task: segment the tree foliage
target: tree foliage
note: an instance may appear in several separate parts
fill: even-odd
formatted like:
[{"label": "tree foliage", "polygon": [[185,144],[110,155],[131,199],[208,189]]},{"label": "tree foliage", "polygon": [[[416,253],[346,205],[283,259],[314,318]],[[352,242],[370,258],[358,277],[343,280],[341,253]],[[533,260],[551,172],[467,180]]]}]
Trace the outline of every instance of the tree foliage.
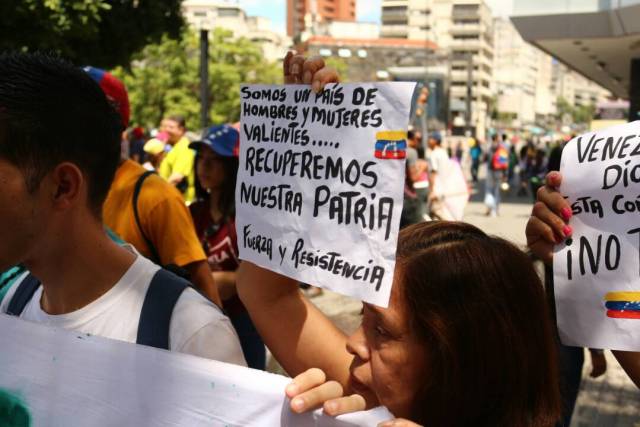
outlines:
[{"label": "tree foliage", "polygon": [[[156,127],[165,115],[178,114],[186,116],[188,129],[200,129],[199,76],[199,43],[197,35],[192,32],[186,32],[180,40],[174,40],[164,37],[160,43],[148,45],[139,54],[135,55],[130,69],[118,68],[113,72],[122,79],[127,87],[132,105],[132,122],[148,127]],[[266,63],[259,45],[245,38],[234,38],[229,30],[217,29],[210,34],[209,67],[210,121],[213,125],[238,121],[240,114],[240,85],[246,83],[258,83],[273,84],[282,82],[280,64]]]},{"label": "tree foliage", "polygon": [[44,50],[58,52],[78,64],[88,64],[105,68],[128,64],[132,54],[152,42],[156,42],[166,33],[175,38],[180,34],[183,23],[180,6],[182,0],[0,0],[0,50]]},{"label": "tree foliage", "polygon": [[563,97],[559,97],[556,104],[557,116],[558,120],[562,120],[566,116],[570,117],[573,123],[580,124],[589,123],[593,119],[595,112],[595,106],[591,105],[585,106],[581,105],[573,106]]}]

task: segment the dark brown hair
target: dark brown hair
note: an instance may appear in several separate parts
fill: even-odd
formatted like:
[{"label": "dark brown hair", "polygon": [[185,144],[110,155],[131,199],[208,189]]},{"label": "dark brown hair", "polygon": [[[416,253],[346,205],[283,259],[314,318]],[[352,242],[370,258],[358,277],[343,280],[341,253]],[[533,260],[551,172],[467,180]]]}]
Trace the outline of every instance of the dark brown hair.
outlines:
[{"label": "dark brown hair", "polygon": [[560,416],[560,401],[556,350],[549,311],[545,303],[542,285],[528,257],[515,246],[502,239],[489,236],[474,226],[453,222],[432,222],[413,225],[401,231],[397,256],[404,297],[413,330],[424,343],[427,352],[428,362],[422,390],[415,400],[412,420],[429,426],[448,427],[466,426],[483,427],[552,427]]},{"label": "dark brown hair", "polygon": [[177,125],[183,129],[186,129],[186,121],[184,117],[185,116],[177,115],[170,115],[165,118],[165,120],[174,121]]},{"label": "dark brown hair", "polygon": [[7,52],[0,54],[0,156],[20,169],[24,176],[29,193],[35,192],[46,175],[62,162],[72,162],[82,171],[88,183],[88,202],[96,217],[101,217],[102,204],[108,193],[120,159],[121,119],[97,83],[83,70],[52,54]]}]

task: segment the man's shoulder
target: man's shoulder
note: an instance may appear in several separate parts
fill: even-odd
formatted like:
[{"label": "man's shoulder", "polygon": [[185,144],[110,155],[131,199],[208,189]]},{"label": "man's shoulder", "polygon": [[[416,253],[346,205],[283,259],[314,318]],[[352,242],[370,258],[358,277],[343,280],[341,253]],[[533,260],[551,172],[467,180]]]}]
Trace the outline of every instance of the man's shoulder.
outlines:
[{"label": "man's shoulder", "polygon": [[208,325],[215,324],[219,324],[223,326],[230,325],[230,321],[220,308],[203,296],[193,288],[187,287],[178,300],[174,308],[172,318],[172,334],[179,337],[175,345],[180,346],[202,328]]},{"label": "man's shoulder", "polygon": [[162,177],[156,173],[152,173],[146,178],[143,184],[140,194],[140,199],[144,201],[154,201],[158,203],[165,201],[173,201],[184,205],[184,200],[180,192],[172,185]]}]

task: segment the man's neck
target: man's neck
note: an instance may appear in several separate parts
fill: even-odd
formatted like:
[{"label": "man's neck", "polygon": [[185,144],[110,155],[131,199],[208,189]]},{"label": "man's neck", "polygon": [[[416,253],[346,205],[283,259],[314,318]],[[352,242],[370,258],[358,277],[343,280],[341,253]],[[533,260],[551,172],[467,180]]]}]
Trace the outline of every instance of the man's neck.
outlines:
[{"label": "man's neck", "polygon": [[183,135],[179,137],[174,141],[170,141],[170,144],[173,146],[177,145],[184,137],[184,135]]},{"label": "man's neck", "polygon": [[103,230],[100,224],[96,223],[89,227],[75,227],[43,251],[36,260],[26,263],[32,273],[43,282],[43,294],[40,302],[42,310],[51,315],[67,314],[82,308],[101,297],[113,287],[135,261],[135,255],[112,241]]}]

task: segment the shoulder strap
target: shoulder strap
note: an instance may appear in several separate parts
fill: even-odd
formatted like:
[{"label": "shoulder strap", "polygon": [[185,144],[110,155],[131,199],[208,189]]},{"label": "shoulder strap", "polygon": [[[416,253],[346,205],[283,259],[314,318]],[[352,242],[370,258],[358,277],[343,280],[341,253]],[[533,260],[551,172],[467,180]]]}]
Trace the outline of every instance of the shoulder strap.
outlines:
[{"label": "shoulder strap", "polygon": [[9,303],[6,314],[16,316],[20,316],[26,306],[31,299],[41,283],[36,277],[29,273],[18,286]]},{"label": "shoulder strap", "polygon": [[145,242],[151,253],[152,261],[157,264],[161,266],[161,260],[157,251],[154,245],[146,235],[141,225],[138,208],[138,200],[141,189],[143,184],[147,177],[155,173],[154,171],[145,171],[137,180],[134,188],[133,199],[133,208],[136,224]]},{"label": "shoulder strap", "polygon": [[154,276],[147,291],[140,316],[136,342],[139,344],[169,350],[169,336],[170,324],[173,310],[180,296],[186,288],[190,286],[189,282],[164,269],[160,269]]}]

